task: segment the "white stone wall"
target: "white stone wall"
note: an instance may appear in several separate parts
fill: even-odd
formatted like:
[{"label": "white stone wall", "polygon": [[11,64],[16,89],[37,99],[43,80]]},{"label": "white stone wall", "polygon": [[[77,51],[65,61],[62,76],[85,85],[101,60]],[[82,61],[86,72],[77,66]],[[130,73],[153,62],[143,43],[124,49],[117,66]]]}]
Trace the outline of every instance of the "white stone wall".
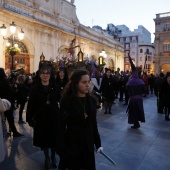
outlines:
[{"label": "white stone wall", "polygon": [[[100,33],[90,28],[84,26],[80,24],[77,18],[75,10],[75,6],[71,2],[63,0],[51,0],[43,1],[39,0],[35,1],[27,0],[18,0],[10,1],[12,0],[7,0],[0,3],[0,10],[2,11],[0,14],[0,24],[4,23],[8,27],[13,20],[16,24],[19,30],[22,28],[25,34],[24,38],[22,41],[27,48],[30,56],[30,73],[35,72],[38,68],[39,58],[43,51],[43,53],[47,60],[51,58],[55,59],[58,55],[58,49],[63,45],[68,47],[72,39],[76,36],[76,45],[80,45],[84,53],[89,56],[94,55],[97,59],[102,49],[105,49],[108,54],[108,57],[114,59],[112,60],[117,60],[115,67],[123,67],[123,63],[124,53],[123,46],[116,41],[107,36],[102,32]],[[5,44],[1,35],[0,40],[0,59],[0,67],[4,67],[4,61],[5,53],[4,55]],[[120,62],[117,55],[115,58],[115,50],[119,51]],[[78,52],[79,48],[76,48],[76,55]],[[120,48],[116,49],[115,44]],[[9,30],[8,31],[8,36],[10,35]]]}]

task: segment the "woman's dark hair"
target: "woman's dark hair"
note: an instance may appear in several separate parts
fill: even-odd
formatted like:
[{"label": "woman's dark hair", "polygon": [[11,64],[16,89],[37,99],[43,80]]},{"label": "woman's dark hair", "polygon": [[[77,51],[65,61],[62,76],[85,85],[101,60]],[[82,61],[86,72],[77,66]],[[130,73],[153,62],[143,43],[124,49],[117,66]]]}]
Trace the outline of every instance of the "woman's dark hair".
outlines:
[{"label": "woman's dark hair", "polygon": [[89,75],[88,71],[83,69],[77,69],[79,70],[75,70],[72,74],[70,78],[70,80],[66,86],[65,85],[64,91],[62,97],[63,98],[67,96],[76,96],[77,94],[77,90],[78,92],[77,86],[81,79],[83,75]]},{"label": "woman's dark hair", "polygon": [[170,72],[167,72],[166,75],[165,79],[166,77],[166,80],[169,76],[170,78]]},{"label": "woman's dark hair", "polygon": [[3,68],[0,68],[0,79],[3,79],[7,77]]},{"label": "woman's dark hair", "polygon": [[39,76],[41,74],[45,71],[46,71],[51,74],[51,68],[48,66],[42,66],[39,71]]}]

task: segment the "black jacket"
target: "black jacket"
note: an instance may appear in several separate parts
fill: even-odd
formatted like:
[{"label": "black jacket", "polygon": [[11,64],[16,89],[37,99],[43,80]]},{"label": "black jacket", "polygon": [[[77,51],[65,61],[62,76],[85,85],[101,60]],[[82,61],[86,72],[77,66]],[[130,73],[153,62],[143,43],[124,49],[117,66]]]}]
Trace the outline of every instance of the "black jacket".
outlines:
[{"label": "black jacket", "polygon": [[[88,167],[94,167],[91,169],[95,169],[94,150],[94,144],[97,149],[101,146],[101,142],[97,127],[96,114],[97,110],[96,109],[96,103],[95,99],[90,96],[87,96],[86,101],[87,99],[88,111],[88,118],[85,119],[85,118],[80,108],[80,104],[76,98],[72,97],[68,97],[62,100],[61,102],[60,115],[58,119],[59,120],[58,125],[58,135],[57,139],[58,143],[58,147],[57,149],[61,157],[61,162],[63,162],[63,158],[67,162],[71,162],[72,166],[75,167],[81,162],[78,160],[82,158],[82,152],[83,148],[86,148],[86,152],[83,157],[85,162],[87,162]],[[91,159],[92,160],[87,160],[90,155]]]},{"label": "black jacket", "polygon": [[40,83],[38,85],[33,87],[30,93],[27,109],[26,115],[26,119],[30,126],[34,126],[33,146],[37,146],[43,148],[51,147],[55,147],[56,143],[55,138],[56,133],[57,119],[59,111],[59,106],[58,104],[60,96],[58,86],[54,85],[44,86]]}]

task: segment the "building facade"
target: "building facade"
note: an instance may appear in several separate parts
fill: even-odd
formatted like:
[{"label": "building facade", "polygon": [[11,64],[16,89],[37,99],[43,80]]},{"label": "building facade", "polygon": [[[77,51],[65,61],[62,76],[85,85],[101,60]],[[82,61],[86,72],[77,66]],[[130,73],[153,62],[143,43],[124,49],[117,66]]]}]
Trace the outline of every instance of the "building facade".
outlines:
[{"label": "building facade", "polygon": [[[93,56],[97,61],[100,52],[104,49],[108,57],[105,59],[106,67],[111,67],[115,70],[118,66],[122,71],[124,68],[124,52],[123,47],[120,43],[104,33],[103,31],[96,31],[89,27],[84,26],[80,23],[76,14],[76,8],[73,1],[59,0],[4,0],[0,0],[0,25],[5,24],[5,26],[9,28],[10,23],[14,22],[17,26],[17,30],[14,36],[17,37],[17,33],[21,28],[24,32],[24,39],[20,41],[16,37],[14,42],[15,44],[16,42],[21,50],[21,53],[14,56],[14,69],[25,68],[26,73],[30,73],[35,72],[38,68],[38,64],[40,59],[40,55],[43,53],[46,60],[52,60],[59,59],[65,54],[61,54],[62,48],[66,48],[69,47],[70,43],[76,37],[75,45],[78,48],[75,48],[76,54],[77,54],[81,47],[81,49],[85,56]],[[11,67],[11,56],[5,52],[7,40],[5,38],[9,38],[11,34],[8,29],[7,34],[4,38],[0,34],[0,67],[7,69]]]},{"label": "building facade", "polygon": [[148,74],[153,74],[155,73],[154,62],[153,63],[154,59],[154,54],[155,48],[154,50],[154,45],[142,44],[140,45],[139,43],[138,48],[139,46],[138,51],[139,56],[138,59],[138,66],[142,68],[142,70]]},{"label": "building facade", "polygon": [[170,71],[170,12],[166,12],[168,13],[162,13],[156,14],[156,18],[154,19],[155,25],[155,42],[154,40],[155,48],[154,62],[155,68],[155,73],[158,74],[161,72],[165,73],[168,71]]},{"label": "building facade", "polygon": [[144,64],[141,62],[145,60],[145,56],[140,53],[139,53],[141,45],[144,47],[145,45],[146,47],[146,48],[150,46],[154,46],[151,43],[151,33],[145,28],[141,25],[137,26],[139,27],[133,31],[130,31],[128,27],[124,25],[119,25],[115,27],[117,27],[119,31],[118,30],[119,35],[118,33],[119,40],[122,45],[124,45],[124,55],[125,53],[124,60],[124,69],[126,70],[130,70],[130,65],[128,57],[128,55],[129,53],[134,63],[138,68]]}]

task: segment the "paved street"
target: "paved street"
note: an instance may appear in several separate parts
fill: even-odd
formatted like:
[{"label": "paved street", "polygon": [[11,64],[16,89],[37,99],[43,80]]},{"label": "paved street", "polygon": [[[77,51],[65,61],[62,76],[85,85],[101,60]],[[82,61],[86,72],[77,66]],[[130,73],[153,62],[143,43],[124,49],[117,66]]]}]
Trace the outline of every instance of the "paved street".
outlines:
[{"label": "paved street", "polygon": [[[108,115],[103,114],[104,110],[99,109],[97,118],[98,120],[98,126],[102,141],[102,145],[104,148],[104,152],[108,154],[117,164],[117,166],[112,166],[110,162],[100,154],[96,155],[96,162],[97,170],[170,170],[170,122],[164,120],[164,115],[157,113],[156,104],[156,97],[151,94],[148,97],[144,98],[144,107],[145,113],[146,123],[141,123],[141,128],[136,130],[137,129],[131,129],[129,124],[127,122],[127,117],[125,112],[127,106],[122,105],[123,102],[116,101],[112,108],[113,115],[106,114]],[[15,116],[15,120],[17,129],[26,136],[23,138],[18,138],[14,139],[10,137],[7,142],[8,148],[8,155],[5,161],[0,164],[0,170],[44,170],[44,157],[42,151],[38,148],[32,146],[31,129],[28,125],[18,125],[18,114],[16,110]],[[25,117],[25,111],[24,114]]]}]

